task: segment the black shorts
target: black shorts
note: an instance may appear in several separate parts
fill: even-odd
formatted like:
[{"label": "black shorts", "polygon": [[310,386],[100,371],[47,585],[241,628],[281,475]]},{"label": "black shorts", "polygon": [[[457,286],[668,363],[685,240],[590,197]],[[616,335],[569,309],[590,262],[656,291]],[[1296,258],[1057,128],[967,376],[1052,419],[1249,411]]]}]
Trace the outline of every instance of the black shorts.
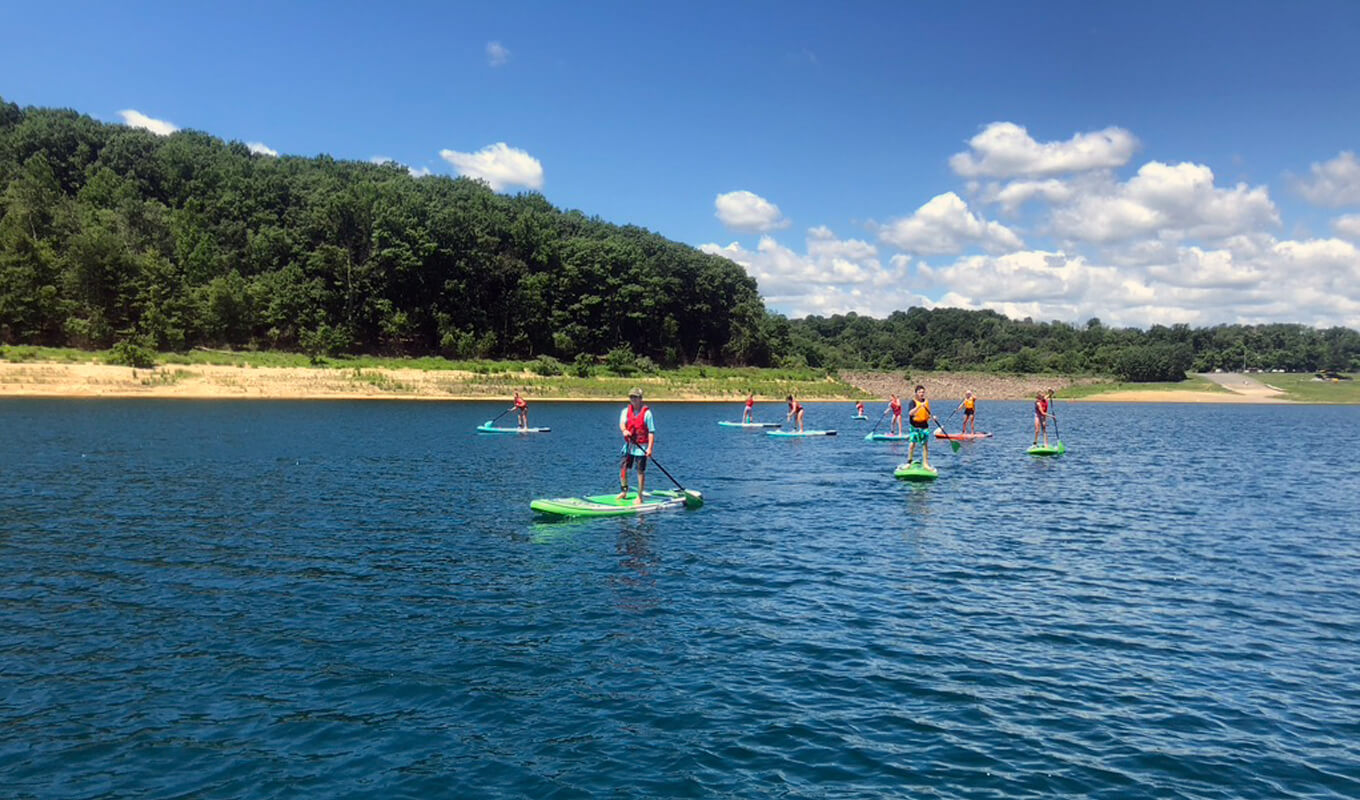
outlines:
[{"label": "black shorts", "polygon": [[638,473],[643,475],[646,470],[647,460],[647,456],[636,456],[630,453],[622,455],[621,464],[623,469],[632,469],[636,460]]},{"label": "black shorts", "polygon": [[975,410],[971,409],[964,409],[964,416],[967,417],[974,416]]}]

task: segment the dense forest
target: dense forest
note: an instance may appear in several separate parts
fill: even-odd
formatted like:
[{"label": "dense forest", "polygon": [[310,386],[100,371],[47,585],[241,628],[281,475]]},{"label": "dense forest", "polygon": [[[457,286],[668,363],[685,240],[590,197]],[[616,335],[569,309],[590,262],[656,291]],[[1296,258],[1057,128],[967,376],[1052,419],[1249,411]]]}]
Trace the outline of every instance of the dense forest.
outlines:
[{"label": "dense forest", "polygon": [[351,353],[533,358],[589,363],[635,359],[643,365],[722,364],[1114,373],[1133,380],[1179,379],[1185,370],[1222,368],[1353,369],[1360,363],[1360,334],[1345,328],[1322,330],[1293,325],[1114,329],[1091,320],[1080,326],[1010,320],[994,312],[912,308],[880,320],[854,315],[788,320],[765,309],[755,282],[739,265],[637,227],[614,225],[576,211],[560,211],[535,192],[504,196],[469,178],[413,177],[401,165],[253,154],[245,145],[186,130],[164,137],[64,110],[21,108],[0,98],[0,343],[168,351],[200,346],[301,351],[320,357]]}]

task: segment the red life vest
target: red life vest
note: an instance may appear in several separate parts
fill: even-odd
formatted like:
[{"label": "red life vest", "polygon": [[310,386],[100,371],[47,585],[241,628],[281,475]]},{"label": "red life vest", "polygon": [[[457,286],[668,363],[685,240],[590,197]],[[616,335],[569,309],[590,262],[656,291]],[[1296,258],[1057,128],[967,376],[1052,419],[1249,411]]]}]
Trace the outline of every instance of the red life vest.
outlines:
[{"label": "red life vest", "polygon": [[746,408],[753,408],[754,404],[754,398],[748,398],[746,402]]},{"label": "red life vest", "polygon": [[521,397],[515,399],[514,404],[516,408],[527,408],[527,402]]},{"label": "red life vest", "polygon": [[901,415],[902,406],[900,400],[900,399],[894,399],[890,401],[890,407],[895,417]]},{"label": "red life vest", "polygon": [[1035,406],[1036,415],[1043,417],[1048,410],[1048,403],[1047,399],[1037,399]]},{"label": "red life vest", "polygon": [[650,440],[650,433],[646,424],[646,416],[649,410],[647,406],[642,406],[638,412],[634,413],[631,403],[626,409],[627,415],[625,426],[628,432],[628,440],[635,445],[645,450]]}]

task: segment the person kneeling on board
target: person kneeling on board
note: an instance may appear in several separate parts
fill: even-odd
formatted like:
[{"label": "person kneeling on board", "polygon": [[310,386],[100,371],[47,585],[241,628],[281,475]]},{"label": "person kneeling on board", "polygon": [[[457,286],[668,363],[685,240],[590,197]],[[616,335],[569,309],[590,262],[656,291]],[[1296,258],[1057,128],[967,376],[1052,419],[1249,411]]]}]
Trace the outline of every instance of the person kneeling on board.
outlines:
[{"label": "person kneeling on board", "polygon": [[642,389],[634,387],[629,393],[629,405],[624,408],[620,415],[619,427],[625,440],[622,453],[620,476],[621,493],[616,497],[621,500],[626,499],[628,492],[628,470],[636,464],[638,489],[635,504],[642,504],[645,487],[645,475],[647,459],[651,456],[655,441],[655,430],[652,414],[649,408],[642,403]]}]

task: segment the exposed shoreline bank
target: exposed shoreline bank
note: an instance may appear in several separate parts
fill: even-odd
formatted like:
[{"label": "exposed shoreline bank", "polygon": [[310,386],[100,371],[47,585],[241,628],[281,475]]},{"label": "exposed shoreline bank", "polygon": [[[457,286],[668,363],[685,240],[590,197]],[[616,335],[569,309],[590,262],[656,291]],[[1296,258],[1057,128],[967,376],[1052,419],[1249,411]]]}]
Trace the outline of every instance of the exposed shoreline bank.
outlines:
[{"label": "exposed shoreline bank", "polygon": [[[746,392],[731,389],[731,381],[718,392],[705,387],[702,380],[687,383],[662,376],[545,379],[528,373],[508,373],[489,376],[465,371],[404,368],[274,367],[169,364],[150,369],[89,363],[41,362],[0,362],[0,397],[327,400],[495,401],[507,399],[515,388],[522,388],[533,402],[620,402],[626,391],[622,385],[637,383],[651,401],[729,403],[741,401]],[[783,381],[777,397],[768,390],[756,394],[760,403],[781,402],[783,391],[790,391],[806,402],[854,402],[857,398],[874,402],[892,392],[908,397],[914,382],[924,383],[937,404],[951,402],[966,389],[974,391],[984,400],[1025,400],[1041,389],[1054,388],[1064,402],[1229,403],[1289,404],[1293,402],[1283,393],[1256,391],[1205,391],[1194,388],[1150,390],[1123,389],[1063,398],[1063,388],[1099,385],[1099,379],[1050,376],[1000,376],[981,373],[924,373],[909,377],[899,373],[846,372],[839,381]]]}]

